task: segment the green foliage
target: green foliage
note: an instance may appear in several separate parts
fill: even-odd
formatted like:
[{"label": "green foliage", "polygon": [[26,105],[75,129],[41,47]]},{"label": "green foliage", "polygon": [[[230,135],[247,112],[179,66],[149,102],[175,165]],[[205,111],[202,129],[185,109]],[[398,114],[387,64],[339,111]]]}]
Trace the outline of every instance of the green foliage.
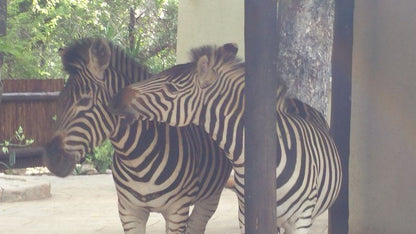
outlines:
[{"label": "green foliage", "polygon": [[[96,36],[102,36],[114,41],[127,49],[143,63],[151,67],[153,72],[157,72],[174,64],[175,60],[177,17],[178,0],[163,0],[131,1],[119,0],[108,1],[100,0],[95,1],[81,0],[9,0],[7,8],[7,35],[0,38],[0,51],[5,52],[5,59],[1,73],[2,78],[58,78],[63,76],[60,59],[57,50],[78,38]],[[134,23],[130,19],[130,8],[134,14]],[[133,23],[134,27],[128,27]]]},{"label": "green foliage", "polygon": [[22,126],[19,126],[17,130],[15,131],[15,135],[13,136],[8,140],[6,140],[2,143],[0,143],[0,145],[2,148],[2,152],[5,154],[9,153],[9,147],[26,147],[34,143],[34,139],[26,139]]},{"label": "green foliage", "polygon": [[13,136],[8,140],[6,140],[0,144],[1,149],[4,154],[9,154],[9,163],[7,164],[0,162],[0,165],[2,165],[9,169],[11,169],[15,163],[16,161],[16,153],[8,148],[13,147],[15,148],[20,147],[27,147],[34,143],[34,139],[26,139],[22,126],[19,126],[17,130],[15,131],[15,135]]},{"label": "green foliage", "polygon": [[93,164],[94,168],[100,173],[105,173],[106,170],[111,166],[112,162],[112,157],[114,153],[114,149],[111,144],[109,140],[106,140],[101,146],[95,147],[92,153],[86,155],[86,162],[89,163]]}]

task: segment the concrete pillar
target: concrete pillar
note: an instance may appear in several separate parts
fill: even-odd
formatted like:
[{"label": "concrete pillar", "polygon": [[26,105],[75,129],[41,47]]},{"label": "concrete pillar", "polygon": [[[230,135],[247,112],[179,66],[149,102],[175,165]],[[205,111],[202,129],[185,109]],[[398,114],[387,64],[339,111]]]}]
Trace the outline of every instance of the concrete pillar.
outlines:
[{"label": "concrete pillar", "polygon": [[350,216],[349,225],[351,234],[381,234],[396,233],[407,234],[415,233],[416,209],[415,197],[416,193],[416,54],[416,7],[415,0],[355,0],[352,96],[351,141],[350,172]]},{"label": "concrete pillar", "polygon": [[177,48],[177,63],[182,63],[189,62],[189,53],[190,49],[204,45],[220,45],[231,42],[236,43],[239,47],[238,56],[244,60],[244,1],[240,0],[180,0],[179,5],[178,25]]}]

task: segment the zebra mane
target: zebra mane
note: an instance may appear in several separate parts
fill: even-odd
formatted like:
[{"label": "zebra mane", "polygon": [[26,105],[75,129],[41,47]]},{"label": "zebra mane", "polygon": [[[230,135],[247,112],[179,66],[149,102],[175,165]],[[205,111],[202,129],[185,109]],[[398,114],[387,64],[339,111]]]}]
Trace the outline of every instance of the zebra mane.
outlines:
[{"label": "zebra mane", "polygon": [[98,41],[108,44],[111,53],[111,57],[109,67],[121,73],[127,83],[133,83],[141,80],[150,76],[150,74],[145,66],[139,63],[136,59],[132,57],[120,46],[104,38],[95,37],[83,38],[75,41],[71,44],[63,49],[58,50],[61,56],[63,65],[66,72],[70,73],[74,70],[73,64],[80,63],[88,63],[89,56],[89,51],[93,44]]},{"label": "zebra mane", "polygon": [[124,48],[111,42],[109,42],[111,53],[110,67],[114,69],[118,72],[122,73],[128,83],[132,83],[140,81],[147,78],[151,76],[151,74],[148,70],[147,67],[138,62],[138,61],[127,53]]},{"label": "zebra mane", "polygon": [[226,63],[230,63],[235,64],[241,63],[241,59],[231,55],[230,54],[226,49],[236,50],[234,51],[235,53],[237,49],[234,45],[230,44],[226,44],[220,47],[210,45],[200,46],[202,47],[192,49],[190,53],[191,61],[193,62],[197,62],[201,57],[206,56],[207,56],[210,61],[212,60],[216,63],[220,62],[224,64]]}]

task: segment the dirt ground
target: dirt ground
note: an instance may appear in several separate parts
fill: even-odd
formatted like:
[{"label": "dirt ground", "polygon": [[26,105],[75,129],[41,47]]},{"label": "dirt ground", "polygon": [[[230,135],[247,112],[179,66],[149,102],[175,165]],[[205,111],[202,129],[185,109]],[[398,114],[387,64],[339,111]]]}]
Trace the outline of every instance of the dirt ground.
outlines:
[{"label": "dirt ground", "polygon": [[[103,175],[71,176],[64,178],[60,178],[46,175],[40,176],[31,176],[31,179],[45,181],[51,183],[51,197],[43,200],[6,203],[0,203],[0,234],[7,234],[11,233],[18,234],[42,233],[42,234],[71,233],[123,233],[117,210],[117,197],[113,181],[111,175],[107,174]],[[237,214],[237,201],[236,196],[232,190],[224,189],[218,209],[208,224],[206,234],[239,234]],[[165,234],[163,217],[160,214],[152,213],[149,219],[147,227],[147,233],[152,234]],[[315,221],[311,234],[327,234],[327,215],[325,213]]]}]

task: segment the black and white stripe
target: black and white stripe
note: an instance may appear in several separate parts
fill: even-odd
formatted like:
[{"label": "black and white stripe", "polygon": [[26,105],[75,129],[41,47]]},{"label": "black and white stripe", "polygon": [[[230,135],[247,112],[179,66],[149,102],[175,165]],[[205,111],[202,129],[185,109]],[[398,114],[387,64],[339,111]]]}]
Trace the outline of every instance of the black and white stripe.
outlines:
[{"label": "black and white stripe", "polygon": [[[220,195],[231,170],[231,165],[222,151],[200,127],[194,125],[178,128],[151,121],[133,121],[109,112],[108,104],[110,99],[122,88],[131,83],[145,79],[150,75],[136,61],[125,54],[122,49],[103,39],[91,38],[78,41],[73,45],[61,51],[63,65],[69,74],[69,78],[61,94],[58,103],[59,107],[55,136],[47,146],[46,162],[50,170],[59,176],[65,176],[71,172],[69,164],[83,159],[86,153],[109,138],[115,150],[112,168],[118,199],[120,220],[126,233],[144,233],[149,212],[159,212],[166,218],[166,233],[203,233],[208,220],[216,210]],[[191,215],[189,217],[189,207],[195,205]]]},{"label": "black and white stripe", "polygon": [[[228,158],[232,161],[235,173],[236,187],[239,200],[239,216],[242,232],[244,232],[244,164],[245,160],[244,149],[244,125],[242,120],[245,104],[245,69],[244,64],[234,57],[238,49],[232,44],[226,44],[221,47],[202,47],[193,51],[193,62],[174,67],[143,83],[140,82],[127,87],[114,98],[112,106],[114,112],[140,118],[160,121],[175,126],[184,126],[192,123],[203,127],[227,154]],[[327,209],[335,200],[339,192],[342,177],[339,156],[325,119],[318,111],[296,99],[285,99],[285,87],[281,87],[277,90],[276,119],[276,129],[281,150],[276,171],[277,186],[276,191],[277,227],[284,229],[286,233],[307,233],[315,217]]]}]

